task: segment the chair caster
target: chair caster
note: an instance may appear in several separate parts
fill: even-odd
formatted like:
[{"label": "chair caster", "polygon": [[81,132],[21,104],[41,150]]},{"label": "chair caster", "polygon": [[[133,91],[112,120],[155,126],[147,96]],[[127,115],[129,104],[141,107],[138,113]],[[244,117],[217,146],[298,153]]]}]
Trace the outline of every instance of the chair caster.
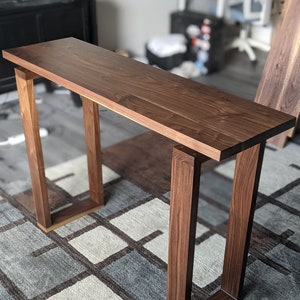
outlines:
[{"label": "chair caster", "polygon": [[251,60],[251,64],[252,66],[256,66],[258,61],[255,59],[256,60]]}]

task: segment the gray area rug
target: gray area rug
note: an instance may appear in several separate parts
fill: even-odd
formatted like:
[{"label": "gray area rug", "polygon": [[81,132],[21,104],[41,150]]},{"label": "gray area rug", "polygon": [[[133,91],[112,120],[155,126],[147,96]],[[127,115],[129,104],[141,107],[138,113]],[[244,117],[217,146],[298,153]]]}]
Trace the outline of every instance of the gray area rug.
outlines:
[{"label": "gray area rug", "polygon": [[[0,299],[49,299],[53,300],[80,299],[134,299],[149,300],[165,299],[166,283],[168,224],[169,216],[168,161],[165,174],[154,172],[161,169],[160,153],[158,148],[155,154],[149,148],[139,155],[154,155],[158,158],[151,160],[151,166],[135,165],[139,172],[126,173],[126,169],[115,161],[114,153],[120,153],[119,160],[131,158],[137,164],[144,159],[138,160],[135,146],[139,141],[140,137],[113,146],[104,151],[104,164],[105,192],[107,203],[104,208],[64,226],[46,235],[36,227],[30,190],[0,189]],[[299,137],[295,137],[283,150],[267,145],[260,185],[245,282],[243,292],[243,299],[292,299],[299,299],[300,291],[300,149]],[[220,285],[230,198],[234,160],[230,160],[218,165],[214,165],[204,170],[201,181],[196,238],[193,283],[193,299],[205,299],[217,289]],[[73,202],[80,201],[87,196],[86,165],[85,156],[78,157],[50,168],[46,169],[50,193],[54,199],[51,204],[53,210]],[[157,176],[162,178],[166,184],[156,189],[151,183]],[[155,136],[142,135],[151,145]],[[63,203],[54,198],[57,193],[65,199]]]}]

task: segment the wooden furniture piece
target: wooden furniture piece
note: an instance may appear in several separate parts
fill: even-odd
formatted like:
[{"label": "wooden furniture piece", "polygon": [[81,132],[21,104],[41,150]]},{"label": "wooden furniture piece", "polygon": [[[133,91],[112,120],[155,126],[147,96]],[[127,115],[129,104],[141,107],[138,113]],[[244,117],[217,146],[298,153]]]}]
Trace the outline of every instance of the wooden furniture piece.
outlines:
[{"label": "wooden furniture piece", "polygon": [[[299,49],[300,43],[300,20],[299,16],[300,10],[300,1],[296,0],[287,0],[284,4],[280,22],[274,38],[272,42],[272,46],[266,62],[255,99],[255,102],[265,105],[292,115],[298,118],[300,113],[300,87],[299,83],[300,71],[300,53]],[[289,136],[292,137],[295,129],[292,129],[271,139],[270,142],[280,147],[284,146]]]},{"label": "wooden furniture piece", "polygon": [[[267,107],[254,103],[138,62],[73,38],[67,38],[3,51],[3,57],[20,66],[15,70],[27,147],[38,226],[47,232],[69,221],[104,205],[101,171],[101,156],[99,132],[99,120],[97,104],[100,104],[181,144],[173,150],[171,189],[167,299],[190,299],[191,294],[197,209],[201,163],[210,158],[218,161],[237,154],[237,160],[233,187],[221,290],[210,299],[235,299],[239,297],[244,277],[253,217],[264,148],[266,139],[292,127],[295,122],[295,118]],[[82,95],[90,189],[90,199],[54,214],[50,215],[36,107],[33,90],[33,78],[42,76]]]}]

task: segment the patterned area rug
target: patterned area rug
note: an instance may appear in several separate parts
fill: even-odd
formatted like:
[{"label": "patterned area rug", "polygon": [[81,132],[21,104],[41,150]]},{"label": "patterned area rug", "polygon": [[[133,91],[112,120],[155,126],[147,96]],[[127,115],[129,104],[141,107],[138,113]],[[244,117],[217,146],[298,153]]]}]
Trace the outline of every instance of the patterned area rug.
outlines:
[{"label": "patterned area rug", "polygon": [[[170,175],[172,142],[153,133],[149,132],[103,150],[104,162],[103,170],[105,186],[106,207],[47,234],[40,231],[36,226],[30,189],[13,194],[0,189],[0,299],[34,299],[69,300],[96,299],[165,299],[166,281]],[[300,294],[300,150],[299,136],[282,149],[267,145],[263,167],[243,295],[243,299],[297,299]],[[220,285],[233,171],[234,159],[218,164],[210,161],[204,165],[200,190],[193,281],[193,299],[204,299],[216,290]],[[52,211],[88,197],[88,188],[85,156],[81,156],[46,170]]]}]

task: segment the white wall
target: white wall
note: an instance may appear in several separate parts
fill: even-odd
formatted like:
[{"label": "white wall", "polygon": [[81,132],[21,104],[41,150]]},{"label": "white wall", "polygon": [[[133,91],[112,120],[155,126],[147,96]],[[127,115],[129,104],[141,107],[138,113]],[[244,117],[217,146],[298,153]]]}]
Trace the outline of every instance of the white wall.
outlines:
[{"label": "white wall", "polygon": [[[96,0],[97,15],[98,35],[99,45],[108,49],[113,50],[120,48],[128,51],[134,55],[143,56],[145,53],[145,45],[148,39],[156,35],[164,35],[169,33],[170,27],[170,13],[177,11],[178,5],[183,0]],[[190,0],[190,10],[208,13],[211,7],[216,5],[217,0]],[[278,2],[281,0],[275,0]]]},{"label": "white wall", "polygon": [[108,49],[113,50],[120,48],[130,51],[134,55],[140,56],[145,54],[144,50],[147,40],[153,36],[158,35],[164,35],[169,33],[170,27],[170,14],[177,10],[178,0],[96,0],[97,10],[98,33],[99,39],[99,45]]}]

